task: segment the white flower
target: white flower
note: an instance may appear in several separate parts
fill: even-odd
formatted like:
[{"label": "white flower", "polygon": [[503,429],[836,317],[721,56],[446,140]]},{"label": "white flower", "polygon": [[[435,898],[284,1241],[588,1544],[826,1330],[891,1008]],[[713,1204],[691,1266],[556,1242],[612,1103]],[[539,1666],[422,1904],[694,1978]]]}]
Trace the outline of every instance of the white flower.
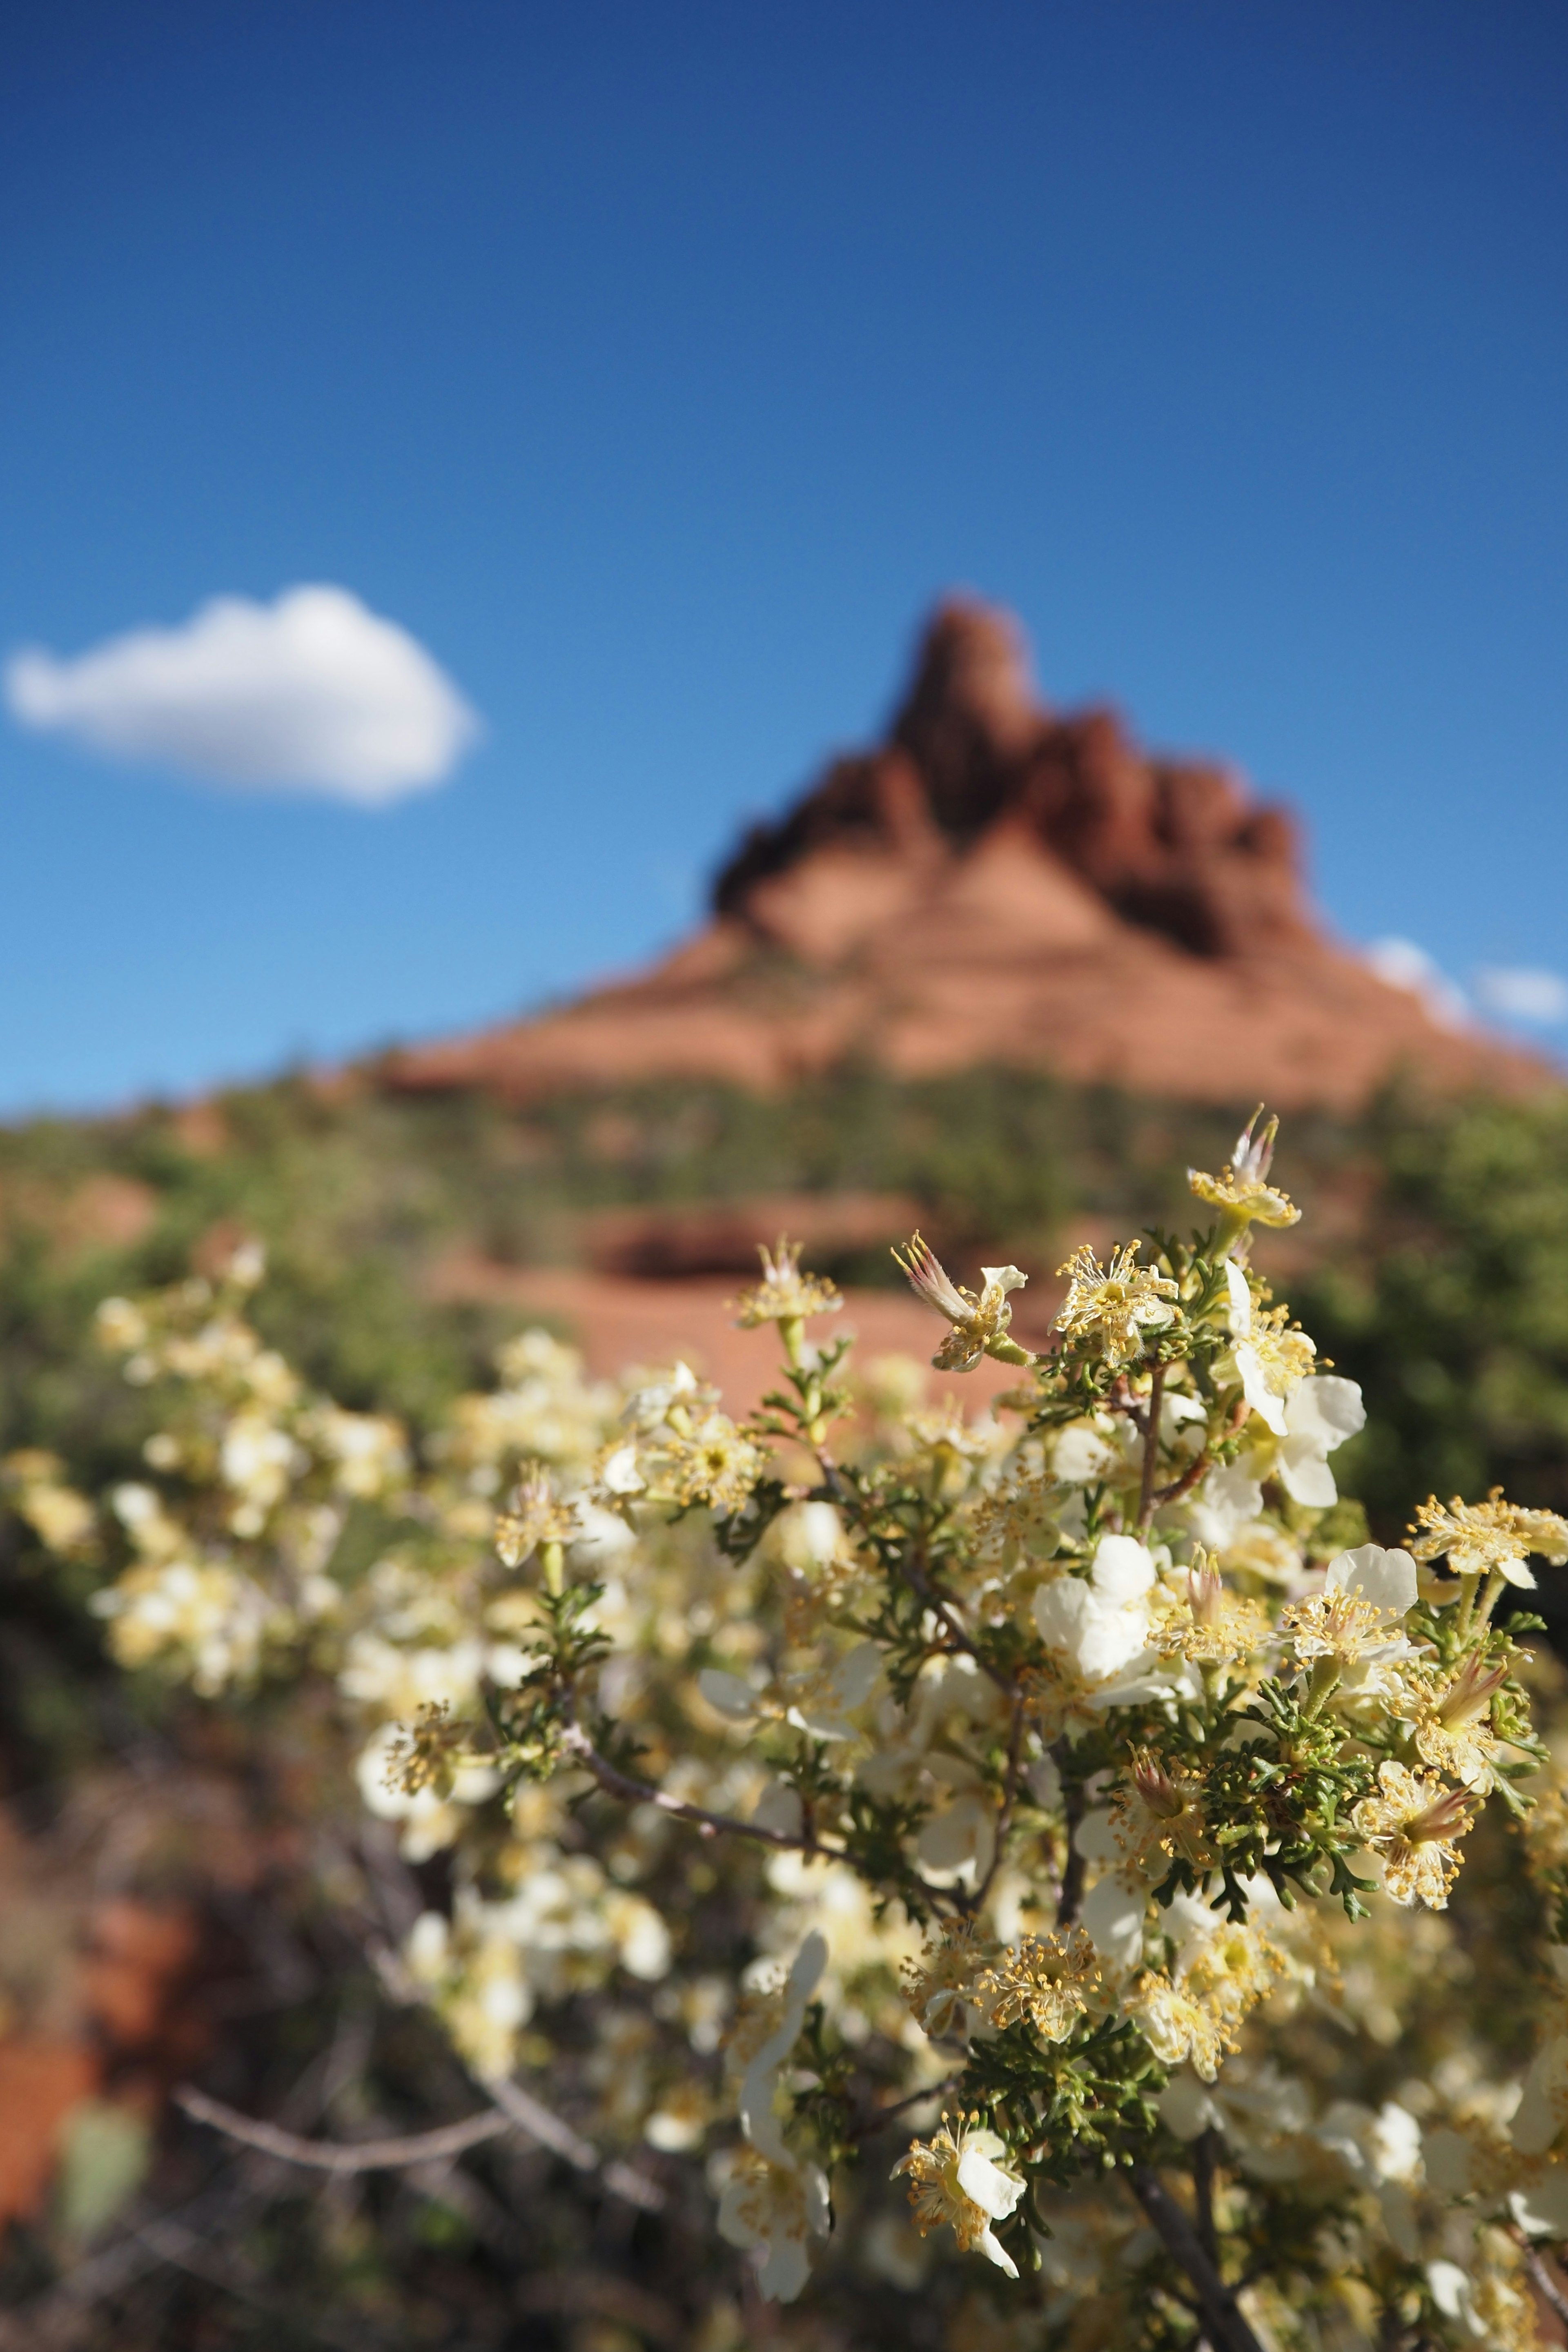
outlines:
[{"label": "white flower", "polygon": [[814,1930],[804,1941],[786,1979],[777,2022],[749,2059],[740,2085],[739,2110],[742,2127],[752,2147],[775,2166],[793,2168],[795,2163],[784,2140],[774,2106],[778,2075],[803,2028],[806,2006],[827,1962],[827,1946],[821,1933]]},{"label": "white flower", "polygon": [[491,1766],[477,1762],[458,1765],[453,1774],[449,1795],[444,1797],[431,1785],[411,1791],[388,1783],[387,1769],[400,1730],[395,1721],[382,1725],[361,1752],[354,1768],[362,1801],[375,1817],[403,1823],[402,1850],[411,1862],[422,1862],[456,1843],[466,1824],[463,1809],[484,1802],[500,1786],[500,1777]]},{"label": "white flower", "polygon": [[704,1667],[698,1675],[698,1686],[703,1699],[719,1713],[739,1724],[755,1720],[760,1709],[759,1695],[742,1678],[723,1669]]},{"label": "white flower", "polygon": [[1148,1649],[1151,1622],[1147,1596],[1156,1579],[1155,1565],[1146,1547],[1131,1537],[1112,1535],[1100,1539],[1088,1580],[1065,1575],[1040,1589],[1033,1603],[1037,1629],[1047,1646],[1066,1652],[1080,1674],[1090,1683],[1104,1683]]},{"label": "white flower", "polygon": [[853,1740],[860,1735],[851,1717],[869,1700],[880,1675],[882,1660],[879,1646],[868,1640],[804,1675],[787,1677],[783,1686],[759,1692],[740,1676],[721,1668],[703,1668],[698,1675],[698,1688],[708,1704],[736,1724],[751,1723],[763,1715],[783,1716],[791,1726],[823,1740]]},{"label": "white flower", "polygon": [[1279,1328],[1276,1316],[1258,1313],[1244,1270],[1230,1257],[1225,1266],[1228,1297],[1228,1321],[1235,1345],[1235,1360],[1247,1405],[1280,1438],[1288,1434],[1287,1405],[1310,1370],[1315,1352],[1312,1342],[1302,1334]]},{"label": "white flower", "polygon": [[786,1708],[786,1720],[795,1727],[825,1740],[849,1740],[858,1736],[849,1717],[868,1700],[881,1673],[882,1656],[877,1644],[867,1639],[836,1660],[826,1673],[814,1676],[810,1691]]},{"label": "white flower", "polygon": [[807,2282],[810,2267],[805,2243],[808,2236],[826,2237],[830,2224],[827,2182],[818,2166],[789,2158],[778,2162],[753,2150],[744,2152],[721,2199],[717,2227],[729,2243],[762,2256],[757,2265],[758,2284],[764,2298],[782,2304],[795,2301]]},{"label": "white flower", "polygon": [[1278,1444],[1277,1470],[1281,1483],[1294,1500],[1310,1507],[1329,1507],[1339,1498],[1326,1456],[1363,1427],[1366,1416],[1361,1391],[1356,1383],[1335,1375],[1317,1375],[1302,1380],[1285,1407],[1286,1433]]},{"label": "white flower", "polygon": [[409,1972],[439,2012],[460,2053],[482,2081],[494,2081],[509,2075],[515,2063],[517,2034],[533,2014],[534,1996],[526,1976],[523,1954],[486,1906],[460,1895],[452,1922],[431,1911],[419,1916],[405,1943],[403,1956]]},{"label": "white flower", "polygon": [[875,1745],[857,1769],[857,1784],[880,1799],[906,1799],[918,1792],[934,1741],[955,1717],[965,1727],[994,1731],[1005,1721],[1005,1703],[996,1686],[969,1657],[962,1655],[929,1661],[915,1682],[905,1706],[901,1708],[884,1686],[874,1710]]},{"label": "white flower", "polygon": [[703,1389],[688,1365],[678,1360],[666,1381],[652,1382],[629,1393],[623,1410],[623,1421],[637,1431],[652,1432],[663,1424],[673,1409],[689,1407],[707,1402],[711,1392]]},{"label": "white flower", "polygon": [[603,1568],[635,1548],[637,1539],[633,1531],[622,1518],[579,1496],[572,1498],[576,1517],[576,1529],[571,1542],[571,1557],[575,1564],[594,1570]]},{"label": "white flower", "polygon": [[1224,2119],[1214,2088],[1205,2083],[1185,2064],[1173,2073],[1157,2103],[1161,2120],[1177,2138],[1189,2143],[1198,2138],[1205,2129],[1223,2127]]},{"label": "white flower", "polygon": [[337,1683],[344,1696],[397,1721],[411,1721],[423,1706],[445,1704],[458,1712],[472,1705],[477,1696],[485,1664],[485,1644],[471,1637],[447,1645],[395,1643],[367,1629],[355,1633],[349,1643]]},{"label": "white flower", "polygon": [[1341,1554],[1331,1562],[1321,1591],[1287,1608],[1282,1622],[1290,1633],[1297,1666],[1305,1671],[1328,1659],[1335,1663],[1347,1696],[1353,1698],[1397,1697],[1402,1688],[1396,1668],[1420,1651],[1405,1633],[1400,1622],[1417,1598],[1415,1563],[1406,1552],[1369,1544]]},{"label": "white flower", "polygon": [[387,1417],[349,1412],[325,1403],[309,1416],[303,1433],[336,1469],[335,1485],[341,1494],[358,1499],[375,1499],[406,1474],[408,1464],[403,1432]]},{"label": "white flower", "polygon": [[892,1254],[918,1297],[953,1326],[932,1361],[939,1369],[969,1371],[994,1344],[1005,1340],[1011,1316],[1008,1295],[1026,1285],[1027,1276],[1014,1265],[982,1267],[983,1290],[979,1297],[952,1280],[918,1232],[904,1253]]},{"label": "white flower", "polygon": [[1370,1543],[1339,1554],[1330,1564],[1325,1580],[1324,1591],[1354,1592],[1377,1610],[1403,1617],[1417,1601],[1417,1571],[1411,1554],[1400,1549],[1387,1549]]},{"label": "white flower", "polygon": [[961,2252],[979,2251],[1010,2278],[1018,2278],[1016,2265],[996,2239],[991,2224],[1012,2214],[1026,2191],[1026,2182],[1004,2169],[995,2159],[1008,2155],[1001,2137],[974,2121],[960,2125],[956,2137],[945,2118],[929,2144],[916,2139],[893,2168],[892,2177],[907,2176],[917,2225],[923,2237],[931,2229],[946,2223],[953,2229]]},{"label": "white flower", "polygon": [[1376,2112],[1354,2101],[1335,2101],[1325,2112],[1315,2133],[1321,2144],[1339,2157],[1356,2179],[1368,2185],[1394,2183],[1409,2187],[1420,2179],[1422,2168],[1422,2130],[1416,2117],[1392,2100]]},{"label": "white flower", "polygon": [[1458,2322],[1472,2337],[1481,2338],[1488,2335],[1488,2325],[1475,2311],[1469,2276],[1459,2265],[1445,2259],[1428,2263],[1426,2273],[1428,2285],[1434,2303],[1446,2318]]},{"label": "white flower", "polygon": [[302,1464],[302,1457],[289,1435],[259,1414],[245,1412],[235,1415],[226,1428],[219,1453],[220,1472],[226,1485],[261,1511],[270,1507],[286,1492],[291,1472]]},{"label": "white flower", "polygon": [[1187,2065],[1173,2073],[1158,2103],[1161,2120],[1176,2137],[1188,2144],[1212,2126],[1226,2133],[1233,2146],[1247,2152],[1247,2167],[1257,2177],[1278,2180],[1295,2177],[1299,2165],[1279,2143],[1308,2132],[1310,2110],[1304,2086],[1268,2064],[1242,2074],[1224,2066],[1214,2085],[1208,2085]]},{"label": "white flower", "polygon": [[1182,1689],[1196,1696],[1202,1686],[1185,1660],[1162,1661],[1151,1643],[1152,1616],[1148,1597],[1158,1574],[1148,1548],[1131,1537],[1112,1534],[1100,1539],[1088,1580],[1065,1575],[1040,1589],[1033,1601],[1037,1629],[1047,1646],[1063,1655],[1082,1686],[1073,1703],[1093,1713],[1152,1698],[1164,1700]]},{"label": "white flower", "polygon": [[933,1811],[922,1823],[915,1843],[920,1865],[940,1885],[964,1881],[973,1885],[984,1876],[995,1850],[995,1809],[984,1791],[973,1768],[960,1758],[935,1755],[928,1759],[927,1770],[933,1779],[952,1791],[943,1809]]},{"label": "white flower", "polygon": [[1243,1528],[1256,1523],[1263,1510],[1263,1493],[1250,1461],[1245,1458],[1233,1464],[1209,1469],[1188,1507],[1188,1520],[1196,1540],[1218,1554],[1228,1549]]},{"label": "white flower", "polygon": [[136,1566],[91,1599],[92,1610],[110,1622],[110,1645],[119,1663],[133,1668],[182,1650],[188,1656],[194,1686],[204,1696],[213,1696],[232,1683],[247,1679],[257,1671],[269,1633],[291,1631],[292,1622],[254,1580],[219,1560],[179,1559]]},{"label": "white flower", "polygon": [[605,1925],[620,1965],[631,1975],[645,1982],[657,1982],[668,1974],[672,1958],[671,1935],[658,1912],[646,1899],[624,1889],[607,1889],[602,1903]]},{"label": "white flower", "polygon": [[1102,1480],[1117,1469],[1122,1459],[1113,1433],[1088,1420],[1068,1424],[1058,1432],[1048,1446],[1049,1468],[1056,1478],[1068,1486],[1085,1486]]},{"label": "white flower", "polygon": [[1420,2240],[1411,2192],[1423,2179],[1423,2140],[1420,2124],[1406,2109],[1391,2101],[1376,2113],[1354,2101],[1336,2101],[1326,2110],[1314,2135],[1321,2145],[1339,2158],[1356,2181],[1377,2195],[1384,2228],[1399,2252],[1411,2261],[1420,2253]]},{"label": "white flower", "polygon": [[639,1471],[636,1444],[628,1442],[615,1447],[605,1459],[599,1473],[600,1484],[606,1492],[615,1495],[628,1496],[645,1492],[646,1483]]},{"label": "white flower", "polygon": [[1542,2179],[1510,2194],[1509,2207],[1516,2224],[1529,2235],[1547,2237],[1560,2241],[1568,2236],[1568,2168],[1557,2168],[1548,2172]]},{"label": "white flower", "polygon": [[1121,1871],[1114,1871],[1100,1878],[1085,1897],[1080,1909],[1080,1921],[1100,1955],[1115,1969],[1123,1973],[1141,1965],[1147,1900],[1143,1888],[1132,1886]]},{"label": "white flower", "polygon": [[818,1575],[833,1567],[843,1548],[843,1524],[837,1510],[829,1502],[805,1502],[792,1504],[774,1521],[772,1532],[773,1543],[787,1567],[804,1575]]}]

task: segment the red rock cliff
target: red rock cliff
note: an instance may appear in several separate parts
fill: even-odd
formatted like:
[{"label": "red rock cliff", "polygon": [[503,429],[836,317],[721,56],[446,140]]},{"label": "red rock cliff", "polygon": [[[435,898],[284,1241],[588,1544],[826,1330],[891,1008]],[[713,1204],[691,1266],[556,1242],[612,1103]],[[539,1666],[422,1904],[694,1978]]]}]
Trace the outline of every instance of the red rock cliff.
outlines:
[{"label": "red rock cliff", "polygon": [[1542,1066],[1492,1040],[1440,1027],[1416,996],[1388,985],[1328,938],[1307,900],[1295,821],[1283,807],[1258,803],[1225,767],[1146,756],[1110,709],[1058,717],[1039,702],[1016,623],[968,600],[942,606],[924,634],[909,691],[879,748],[837,761],[781,820],[752,828],[717,881],[711,923],[647,974],[593,992],[565,1011],[395,1056],[390,1082],[406,1087],[485,1086],[515,1099],[656,1076],[710,1076],[770,1088],[854,1053],[914,1076],[995,1060],[1189,1099],[1352,1106],[1397,1070],[1439,1088],[1541,1084]]}]

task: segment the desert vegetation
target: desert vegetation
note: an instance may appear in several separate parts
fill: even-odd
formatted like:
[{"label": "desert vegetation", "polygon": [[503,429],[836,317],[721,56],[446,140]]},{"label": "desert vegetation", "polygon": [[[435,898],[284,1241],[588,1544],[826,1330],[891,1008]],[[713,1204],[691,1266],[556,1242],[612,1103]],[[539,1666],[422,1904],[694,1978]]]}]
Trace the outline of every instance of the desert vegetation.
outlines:
[{"label": "desert vegetation", "polygon": [[[1557,1959],[1563,1894],[1554,1620],[1565,1344],[1558,1105],[1381,1103],[1355,1121],[1298,1121],[1280,1193],[1262,1129],[998,1073],[914,1084],[845,1071],[772,1101],[713,1087],[625,1089],[532,1110],[292,1083],[104,1126],[21,1129],[5,1139],[5,1765],[17,1840],[1,1963],[17,2044],[85,2053],[52,2185],[16,2189],[5,2293],[18,2342],[739,2343],[942,2345],[1402,2345],[1552,2341],[1559,2212]],[[813,1269],[775,1245],[733,1309],[778,1365],[765,1405],[737,1412],[679,1364],[595,1378],[563,1333],[442,1296],[429,1271],[458,1247],[494,1266],[671,1246],[724,1271],[739,1208],[776,1198],[908,1202],[921,1226],[898,1260],[858,1236]],[[855,1351],[837,1286],[914,1285],[940,1370]],[[963,1381],[987,1361],[1014,1382],[993,1409],[965,1409]]]}]

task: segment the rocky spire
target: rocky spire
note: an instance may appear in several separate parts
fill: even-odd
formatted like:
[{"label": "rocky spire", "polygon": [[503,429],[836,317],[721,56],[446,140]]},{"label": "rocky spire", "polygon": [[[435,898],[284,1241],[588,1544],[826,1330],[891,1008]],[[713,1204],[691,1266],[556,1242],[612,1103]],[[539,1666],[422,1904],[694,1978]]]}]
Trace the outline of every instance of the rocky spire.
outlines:
[{"label": "rocky spire", "polygon": [[1089,886],[1116,915],[1202,957],[1267,954],[1301,945],[1317,935],[1305,898],[1296,828],[1285,809],[1255,803],[1237,776],[1218,765],[1152,758],[1139,750],[1112,709],[1055,717],[1038,700],[1021,631],[1012,616],[966,598],[943,603],[921,635],[910,683],[882,746],[838,763],[777,823],[754,827],[717,881],[717,909],[745,919],[757,887],[837,841],[897,855],[929,835],[961,852],[1001,823]]},{"label": "rocky spire", "polygon": [[1219,764],[1149,756],[1110,709],[1058,714],[1038,698],[1016,623],[967,598],[943,604],[921,636],[910,682],[880,745],[833,762],[778,820],[753,827],[717,880],[715,918],[650,971],[543,1017],[396,1056],[385,1082],[414,1088],[482,1086],[521,1104],[568,1089],[691,1076],[768,1088],[854,1061],[918,1076],[988,1064],[1052,1070],[1073,1081],[1247,1106],[1357,1105],[1396,1073],[1439,1088],[1539,1087],[1543,1066],[1483,1035],[1438,1027],[1419,997],[1388,984],[1330,938],[1308,905],[1295,826],[1287,810],[1257,803],[1237,774]]}]

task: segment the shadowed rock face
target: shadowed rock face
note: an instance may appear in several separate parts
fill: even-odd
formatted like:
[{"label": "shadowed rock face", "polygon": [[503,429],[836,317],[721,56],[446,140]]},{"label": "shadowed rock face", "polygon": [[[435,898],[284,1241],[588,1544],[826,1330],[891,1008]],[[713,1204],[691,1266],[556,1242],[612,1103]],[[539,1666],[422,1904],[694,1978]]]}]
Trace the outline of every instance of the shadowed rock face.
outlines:
[{"label": "shadowed rock face", "polygon": [[834,843],[901,859],[927,845],[963,852],[997,826],[1045,852],[1090,886],[1114,913],[1198,955],[1225,958],[1317,936],[1304,900],[1296,826],[1284,808],[1253,805],[1237,779],[1219,766],[1150,760],[1139,752],[1110,709],[1057,719],[1036,698],[1021,638],[1010,616],[965,602],[942,606],[927,630],[910,688],[882,751],[838,762],[780,824],[754,827],[715,886],[717,910],[771,928],[760,885]]},{"label": "shadowed rock face", "polygon": [[1542,1065],[1492,1039],[1440,1026],[1419,997],[1389,985],[1329,938],[1308,902],[1295,822],[1221,766],[1147,756],[1110,709],[1057,716],[1038,698],[1013,619],[968,600],[939,609],[920,643],[911,682],[880,746],[837,761],[778,821],[754,826],[716,880],[712,920],[648,973],[595,992],[561,1013],[395,1056],[384,1073],[395,1087],[490,1088],[515,1100],[656,1076],[708,1077],[773,1088],[854,1055],[914,1076],[998,1061],[1147,1094],[1231,1104],[1352,1108],[1397,1071],[1436,1089],[1535,1087],[1549,1080]]}]

